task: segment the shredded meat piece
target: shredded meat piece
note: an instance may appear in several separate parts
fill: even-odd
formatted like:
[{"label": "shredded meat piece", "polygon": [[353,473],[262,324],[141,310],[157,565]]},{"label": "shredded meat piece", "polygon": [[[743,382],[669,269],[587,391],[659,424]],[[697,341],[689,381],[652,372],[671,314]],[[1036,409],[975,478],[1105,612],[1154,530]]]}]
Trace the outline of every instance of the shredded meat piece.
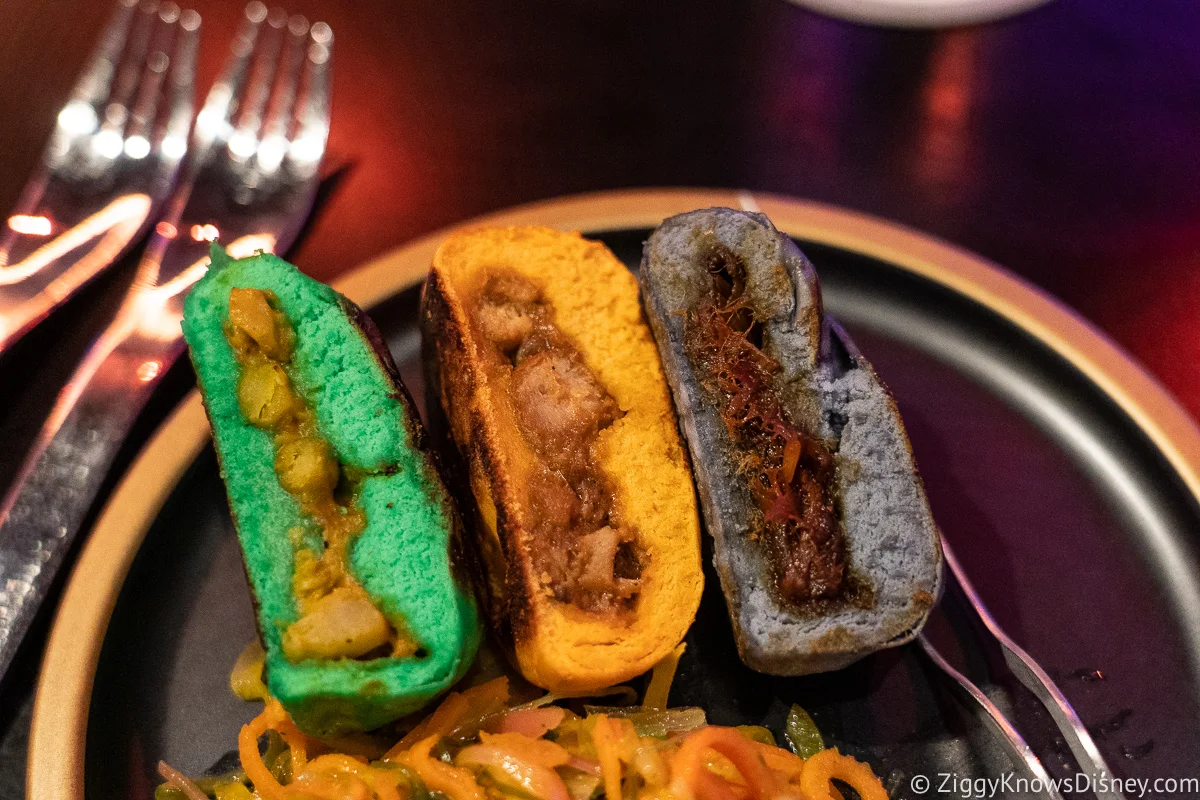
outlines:
[{"label": "shredded meat piece", "polygon": [[534,323],[532,318],[515,304],[500,304],[485,302],[479,305],[477,316],[481,327],[489,340],[502,351],[507,353],[516,349],[532,332]]},{"label": "shredded meat piece", "polygon": [[531,336],[542,310],[537,286],[518,275],[500,273],[490,278],[477,305],[475,316],[485,338],[506,355],[510,355]]},{"label": "shredded meat piece", "polygon": [[537,525],[558,529],[570,528],[580,516],[580,498],[561,473],[547,469],[535,474],[529,484],[530,495],[539,499],[534,508]]},{"label": "shredded meat piece", "polygon": [[529,546],[536,573],[556,598],[588,611],[608,612],[627,607],[637,596],[644,557],[633,530],[620,526],[612,519],[613,491],[597,465],[594,451],[597,434],[621,416],[617,404],[589,368],[572,342],[554,324],[552,308],[543,300],[536,284],[514,273],[498,273],[490,276],[475,306],[475,322],[482,337],[491,343],[510,371],[509,392],[519,429],[542,465],[527,484],[531,533]]},{"label": "shredded meat piece", "polygon": [[522,430],[528,440],[535,443],[553,461],[561,461],[563,451],[575,450],[594,437],[597,432],[615,419],[617,412],[615,403],[576,354],[557,348],[544,350],[519,362],[512,373],[511,393]]},{"label": "shredded meat piece", "polygon": [[765,546],[777,589],[784,600],[796,604],[839,596],[846,573],[845,546],[836,504],[834,456],[826,442],[801,430],[788,419],[772,379],[780,366],[757,346],[759,327],[741,299],[744,282],[744,267],[731,252],[717,250],[710,264],[712,283],[707,301],[689,316],[685,327],[685,350],[700,368],[701,382],[717,403],[724,423],[741,457],[739,467],[765,520],[758,533]]}]

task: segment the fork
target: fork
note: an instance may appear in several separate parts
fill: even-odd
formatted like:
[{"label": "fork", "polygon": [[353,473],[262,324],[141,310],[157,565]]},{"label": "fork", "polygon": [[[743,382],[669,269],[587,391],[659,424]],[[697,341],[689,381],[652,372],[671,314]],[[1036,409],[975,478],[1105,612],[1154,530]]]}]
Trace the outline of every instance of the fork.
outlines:
[{"label": "fork", "polygon": [[200,15],[169,2],[161,6],[154,0],[121,0],[57,121],[38,170],[23,190],[0,235],[0,353],[96,274],[115,262],[142,237],[170,193],[186,150],[193,109],[192,97]]},{"label": "fork", "polygon": [[185,291],[207,270],[209,242],[219,236],[232,256],[247,256],[258,250],[283,252],[292,244],[312,207],[328,133],[332,32],[328,26],[272,9],[251,1],[221,78],[214,84],[197,119],[185,172],[150,238],[133,283],[113,321],[90,348],[66,386],[0,508],[0,674],[2,678],[96,496],[118,450],[163,372],[184,350],[180,324]]},{"label": "fork", "polygon": [[[1124,795],[1108,781],[1099,781],[1103,775],[1111,780],[1115,775],[1102,756],[1094,740],[1063,693],[1041,666],[1007,635],[992,616],[943,537],[942,544],[944,560],[967,601],[970,613],[999,648],[1005,662],[1018,681],[1036,697],[1048,712],[1080,767],[1089,771],[1095,782],[1093,792],[1099,800],[1125,800]],[[979,720],[995,734],[1016,765],[1041,782],[1045,795],[1053,800],[1063,799],[1040,760],[1013,724],[981,689],[948,663],[923,633],[917,638],[922,650],[936,667],[954,681],[971,701]]]}]

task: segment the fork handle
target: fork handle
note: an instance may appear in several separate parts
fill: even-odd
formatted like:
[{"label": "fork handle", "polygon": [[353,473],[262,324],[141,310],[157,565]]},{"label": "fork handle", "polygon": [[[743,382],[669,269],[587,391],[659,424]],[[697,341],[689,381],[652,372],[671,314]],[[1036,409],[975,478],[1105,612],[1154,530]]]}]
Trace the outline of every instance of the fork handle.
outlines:
[{"label": "fork handle", "polygon": [[183,350],[181,337],[165,342],[148,339],[135,331],[130,313],[119,313],[115,321],[93,344],[63,390],[0,508],[0,678],[4,676],[84,521],[127,434],[166,369]]}]

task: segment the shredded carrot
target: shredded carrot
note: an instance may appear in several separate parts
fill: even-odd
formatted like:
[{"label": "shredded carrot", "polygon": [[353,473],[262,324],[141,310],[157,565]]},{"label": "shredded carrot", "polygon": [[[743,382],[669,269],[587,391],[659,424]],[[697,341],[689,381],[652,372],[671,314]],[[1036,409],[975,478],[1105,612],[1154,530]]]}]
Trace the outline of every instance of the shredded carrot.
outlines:
[{"label": "shredded carrot", "polygon": [[373,791],[371,786],[357,776],[342,774],[307,774],[294,785],[299,795],[307,800],[314,798],[321,800],[372,800]]},{"label": "shredded carrot", "polygon": [[319,744],[320,748],[328,752],[335,752],[366,757],[370,760],[379,760],[389,748],[375,735],[364,733],[347,733],[314,741],[313,744]]},{"label": "shredded carrot", "polygon": [[[262,712],[240,730],[237,747],[245,775],[253,785],[256,800],[408,800],[410,780],[419,779],[432,792],[449,800],[488,800],[492,780],[538,800],[565,800],[596,788],[597,781],[609,800],[622,800],[635,787],[642,800],[844,800],[832,780],[846,782],[865,800],[888,800],[886,791],[869,766],[833,749],[822,750],[807,760],[772,744],[760,732],[710,725],[664,739],[639,736],[632,720],[598,712],[583,719],[560,708],[504,707],[510,697],[507,679],[500,678],[451,695],[382,757],[405,768],[389,769],[372,760],[382,748],[377,739],[331,744],[302,733],[278,701],[268,697]],[[258,739],[270,729],[277,732],[290,749],[293,779],[285,786],[277,780],[259,752]],[[683,646],[656,665],[645,696],[647,713],[657,705],[664,706]],[[158,769],[169,784],[186,792],[191,800],[202,800],[197,785],[162,763]],[[543,738],[550,729],[557,733],[554,741]]]},{"label": "shredded carrot", "polygon": [[289,749],[293,775],[303,770],[307,762],[309,753],[314,749],[313,744],[320,748],[320,741],[308,736],[298,729],[276,698],[268,698],[263,712],[266,716],[268,728],[273,729],[279,734]]},{"label": "shredded carrot", "polygon": [[467,718],[495,712],[507,704],[510,698],[510,690],[508,678],[503,676],[465,690],[462,694],[469,704]]},{"label": "shredded carrot", "polygon": [[370,798],[373,793],[379,800],[403,800],[396,785],[404,777],[392,770],[378,769],[370,766],[365,757],[334,753],[320,756],[310,761],[304,772],[296,776],[288,788],[290,793],[293,786],[304,795],[312,795],[330,800],[342,800],[348,797]]},{"label": "shredded carrot", "polygon": [[310,761],[306,771],[312,772],[325,771],[345,773],[356,775],[361,775],[370,767],[366,758],[338,753],[332,753],[320,756]]},{"label": "shredded carrot", "polygon": [[430,790],[443,793],[453,800],[486,800],[486,795],[469,771],[451,766],[429,756],[430,751],[437,741],[437,737],[429,737],[419,742],[399,757],[400,761],[414,770]]},{"label": "shredded carrot", "polygon": [[419,741],[431,736],[438,738],[451,734],[464,720],[480,718],[493,711],[498,711],[509,699],[508,677],[501,677],[461,692],[451,692],[427,719],[419,724],[383,755],[382,761],[392,761]]},{"label": "shredded carrot", "polygon": [[750,796],[762,800],[774,800],[784,793],[775,777],[767,768],[755,744],[733,728],[710,726],[701,729],[688,736],[673,759],[674,786],[682,796],[708,797],[715,788],[705,775],[717,776],[704,766],[704,755],[707,750],[715,750],[732,762],[750,790]]},{"label": "shredded carrot", "polygon": [[686,643],[681,642],[673,651],[658,662],[653,668],[651,676],[643,701],[643,707],[659,710],[666,709],[670,690],[680,659],[686,648]]},{"label": "shredded carrot", "polygon": [[799,756],[786,749],[761,742],[753,742],[767,767],[773,770],[783,773],[789,783],[800,776],[806,762]]},{"label": "shredded carrot", "polygon": [[269,729],[268,710],[265,710],[243,727],[238,735],[238,750],[242,767],[254,787],[255,791],[262,800],[285,800],[287,793],[285,788],[276,779],[264,762],[258,748],[258,738]]},{"label": "shredded carrot", "polygon": [[690,777],[693,795],[698,800],[748,800],[751,796],[749,790],[744,786],[740,786],[724,780],[701,764]]},{"label": "shredded carrot", "polygon": [[436,719],[438,724],[443,724],[447,721],[454,722],[465,712],[468,704],[461,694],[452,691],[443,701],[432,714],[411,730],[383,755],[384,762],[395,760],[398,755],[412,747],[417,742],[429,736]]},{"label": "shredded carrot", "polygon": [[617,748],[621,732],[616,720],[611,719],[603,714],[597,714],[593,731],[593,739],[599,762],[607,798],[621,798],[621,767]]},{"label": "shredded carrot", "polygon": [[800,788],[807,800],[838,800],[833,793],[836,789],[832,785],[830,781],[835,778],[851,786],[863,800],[888,800],[888,794],[882,783],[867,764],[858,761],[850,756],[840,754],[836,748],[830,748],[816,753],[807,760],[800,779]]},{"label": "shredded carrot", "polygon": [[785,443],[782,460],[782,472],[784,483],[789,484],[792,482],[803,448],[800,438],[789,438]]}]

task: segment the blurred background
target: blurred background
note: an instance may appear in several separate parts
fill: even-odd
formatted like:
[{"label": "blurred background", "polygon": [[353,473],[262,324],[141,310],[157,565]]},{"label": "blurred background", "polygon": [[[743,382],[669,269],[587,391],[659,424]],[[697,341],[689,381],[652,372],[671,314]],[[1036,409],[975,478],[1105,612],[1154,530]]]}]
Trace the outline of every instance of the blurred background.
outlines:
[{"label": "blurred background", "polygon": [[[393,0],[293,0],[287,10],[330,22],[338,38],[329,166],[338,176],[295,258],[309,273],[327,279],[417,235],[503,206],[572,192],[645,185],[727,186],[800,195],[896,219],[980,252],[1057,295],[1107,331],[1151,368],[1195,414],[1200,414],[1200,335],[1191,312],[1200,306],[1200,5],[1190,0],[1058,0],[1020,15],[988,24],[936,30],[891,30],[834,20],[779,0],[713,2],[608,0],[400,3]],[[0,34],[0,206],[11,206],[54,124],[55,114],[111,8],[110,0],[24,0],[7,4]],[[198,0],[203,22],[198,87],[207,86],[221,63],[243,0]]]}]

